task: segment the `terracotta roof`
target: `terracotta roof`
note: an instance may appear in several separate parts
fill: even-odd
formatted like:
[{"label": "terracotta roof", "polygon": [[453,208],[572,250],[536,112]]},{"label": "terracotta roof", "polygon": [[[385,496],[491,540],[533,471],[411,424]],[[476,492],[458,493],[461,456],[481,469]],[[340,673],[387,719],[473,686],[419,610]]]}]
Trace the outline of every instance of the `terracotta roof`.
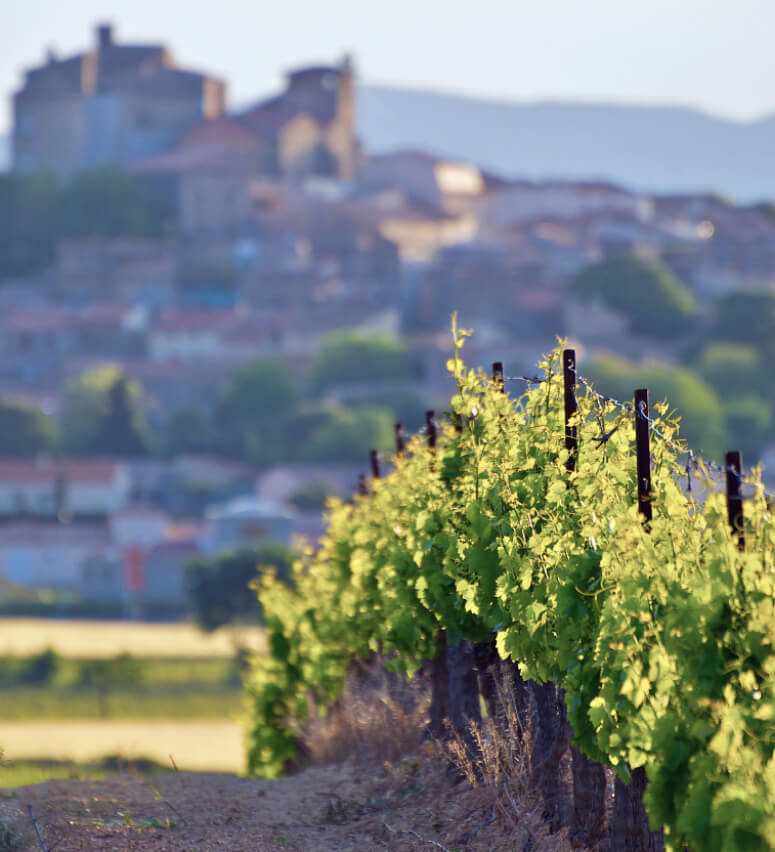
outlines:
[{"label": "terracotta roof", "polygon": [[126,305],[114,303],[94,303],[83,308],[76,317],[76,322],[80,325],[108,323],[106,324],[120,324],[121,322],[132,309]]},{"label": "terracotta roof", "polygon": [[20,546],[52,548],[88,546],[97,549],[108,547],[110,543],[110,536],[107,527],[102,524],[89,524],[75,523],[67,524],[39,522],[20,522],[0,525],[0,547]]},{"label": "terracotta roof", "polygon": [[179,148],[167,153],[144,159],[130,166],[131,171],[142,174],[174,174],[197,173],[240,174],[258,172],[258,163],[249,151],[220,143],[213,143]]},{"label": "terracotta roof", "polygon": [[84,460],[71,461],[37,460],[24,461],[18,460],[0,460],[0,483],[17,482],[50,482],[58,476],[65,476],[69,482],[109,482],[113,480],[120,468],[120,463]]},{"label": "terracotta roof", "polygon": [[156,544],[149,548],[146,553],[146,558],[157,557],[171,556],[186,557],[193,557],[197,555],[201,552],[199,547],[195,540],[189,539],[187,540],[181,540],[163,541]]},{"label": "terracotta roof", "polygon": [[238,118],[241,124],[251,132],[261,138],[272,139],[282,127],[297,116],[297,112],[286,110],[276,102],[266,102],[258,105],[241,114]]},{"label": "terracotta roof", "polygon": [[324,74],[331,74],[339,76],[342,70],[336,66],[326,65],[315,65],[313,66],[307,66],[286,72],[287,79],[294,80],[307,76],[318,76]]},{"label": "terracotta roof", "polygon": [[167,541],[171,543],[180,543],[187,544],[190,542],[195,542],[203,532],[204,528],[204,524],[200,523],[175,523],[168,524],[165,530],[165,536]]},{"label": "terracotta roof", "polygon": [[153,518],[166,519],[167,515],[162,511],[148,504],[142,503],[133,503],[123,508],[115,511],[110,514],[110,519],[139,518]]},{"label": "terracotta roof", "polygon": [[211,331],[215,332],[234,316],[231,312],[218,310],[186,310],[174,309],[164,313],[154,327],[153,332],[173,333],[178,332],[192,332]]},{"label": "terracotta roof", "polygon": [[224,116],[202,122],[191,129],[182,136],[179,147],[185,147],[218,144],[232,146],[250,146],[256,143],[256,137],[236,119]]},{"label": "terracotta roof", "polygon": [[519,290],[515,295],[515,303],[518,307],[536,310],[557,308],[561,303],[562,300],[561,293],[555,290]]},{"label": "terracotta roof", "polygon": [[10,329],[17,332],[38,332],[53,331],[73,326],[73,318],[64,312],[55,310],[34,312],[19,312],[14,314],[9,318],[8,323]]}]

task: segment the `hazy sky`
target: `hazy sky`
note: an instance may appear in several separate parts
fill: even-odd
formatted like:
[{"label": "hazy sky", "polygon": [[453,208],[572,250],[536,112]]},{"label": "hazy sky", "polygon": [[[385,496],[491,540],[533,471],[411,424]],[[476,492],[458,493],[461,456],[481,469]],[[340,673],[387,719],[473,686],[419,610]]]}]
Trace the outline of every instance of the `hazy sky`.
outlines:
[{"label": "hazy sky", "polygon": [[[47,46],[64,55],[84,49],[92,40],[96,21],[112,21],[119,40],[166,42],[180,63],[211,71],[228,79],[231,104],[244,103],[279,87],[281,71],[311,61],[333,61],[346,51],[353,53],[361,80],[515,100],[548,98],[673,103],[696,106],[716,114],[745,119],[775,111],[775,63],[772,43],[775,30],[775,2],[768,0],[440,0],[173,0],[16,0],[4,15],[0,39],[0,91],[8,95],[19,85],[22,69],[39,63]],[[0,133],[7,128],[10,112],[0,112]]]}]

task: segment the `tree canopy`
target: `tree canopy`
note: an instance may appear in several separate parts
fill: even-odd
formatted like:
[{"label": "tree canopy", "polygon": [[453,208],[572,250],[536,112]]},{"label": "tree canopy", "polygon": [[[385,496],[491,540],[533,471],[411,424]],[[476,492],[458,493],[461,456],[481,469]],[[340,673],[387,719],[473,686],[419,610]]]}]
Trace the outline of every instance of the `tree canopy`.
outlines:
[{"label": "tree canopy", "polygon": [[286,365],[279,361],[269,360],[257,360],[236,369],[231,375],[217,405],[213,426],[224,451],[244,458],[256,464],[262,464],[287,456],[288,450],[287,424],[300,400],[300,392],[297,382]]},{"label": "tree canopy", "polygon": [[369,337],[353,332],[344,332],[331,335],[324,342],[310,372],[310,380],[315,389],[322,391],[337,385],[352,383],[413,380],[415,373],[407,345],[382,336]]},{"label": "tree canopy", "polygon": [[51,262],[54,258],[55,240],[58,229],[58,206],[59,190],[53,177],[44,175],[22,176],[10,174],[0,176],[0,279],[23,275]]},{"label": "tree canopy", "polygon": [[17,458],[22,457],[32,457],[52,450],[55,439],[55,427],[53,421],[38,408],[15,402],[0,402],[0,456]]},{"label": "tree canopy", "polygon": [[258,621],[261,616],[260,608],[250,584],[267,567],[272,568],[278,578],[288,581],[294,552],[279,544],[266,544],[259,547],[241,549],[220,554],[210,559],[202,558],[193,560],[186,565],[186,586],[189,599],[202,630],[211,631],[223,625],[239,621]]},{"label": "tree canopy", "polygon": [[772,433],[773,420],[771,406],[764,400],[754,394],[729,398],[724,407],[731,448],[742,451],[746,466],[758,460],[762,450]]},{"label": "tree canopy", "polygon": [[613,256],[583,268],[570,283],[570,292],[578,298],[586,300],[599,298],[605,306],[628,317],[632,333],[664,339],[671,338],[686,332],[700,311],[692,294],[666,267],[653,261],[647,261],[631,256]]},{"label": "tree canopy", "polygon": [[363,408],[358,410],[338,409],[333,411],[328,421],[313,431],[308,440],[299,450],[300,460],[311,462],[348,462],[368,464],[370,449],[376,449],[382,451],[388,450],[392,447],[394,439],[393,417],[390,411],[378,408]]},{"label": "tree canopy", "polygon": [[172,200],[160,194],[142,179],[113,167],[102,167],[77,174],[69,184],[59,185],[52,175],[0,175],[0,279],[27,274],[45,266],[53,261],[57,240],[62,238],[115,237],[159,237],[168,232],[173,224],[174,210]]},{"label": "tree canopy", "polygon": [[701,377],[723,398],[748,394],[765,397],[770,395],[774,382],[766,369],[761,352],[756,347],[741,343],[720,342],[708,344],[701,350],[696,361],[696,368]]},{"label": "tree canopy", "polygon": [[170,228],[173,211],[170,201],[152,189],[143,179],[110,165],[81,172],[75,176],[70,183],[62,187],[58,200],[62,235],[70,237],[160,237]]},{"label": "tree canopy", "polygon": [[90,370],[66,385],[62,397],[62,408],[60,416],[60,444],[66,453],[76,455],[147,455],[149,442],[142,413],[141,400],[142,390],[137,382],[126,379],[120,369],[114,366],[104,366]]},{"label": "tree canopy", "polygon": [[775,353],[775,292],[736,291],[723,297],[716,303],[710,337],[715,340],[732,341],[759,348],[769,356]]}]

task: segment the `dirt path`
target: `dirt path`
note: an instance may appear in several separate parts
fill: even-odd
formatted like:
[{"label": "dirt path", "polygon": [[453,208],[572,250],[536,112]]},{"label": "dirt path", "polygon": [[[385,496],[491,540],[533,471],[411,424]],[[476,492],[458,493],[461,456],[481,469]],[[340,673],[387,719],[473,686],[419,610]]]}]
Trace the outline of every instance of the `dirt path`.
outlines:
[{"label": "dirt path", "polygon": [[58,852],[81,850],[115,852],[288,852],[365,852],[386,849],[396,852],[438,849],[460,852],[516,849],[569,850],[564,834],[546,838],[539,822],[523,818],[524,826],[498,818],[492,803],[463,784],[450,782],[442,773],[427,779],[416,762],[405,762],[389,771],[373,770],[369,777],[349,766],[312,768],[293,776],[275,781],[241,778],[227,775],[182,773],[151,777],[124,775],[100,781],[57,780],[0,793],[0,820],[17,828],[16,845],[0,845],[2,852],[42,852],[27,813],[30,805],[48,849]]}]

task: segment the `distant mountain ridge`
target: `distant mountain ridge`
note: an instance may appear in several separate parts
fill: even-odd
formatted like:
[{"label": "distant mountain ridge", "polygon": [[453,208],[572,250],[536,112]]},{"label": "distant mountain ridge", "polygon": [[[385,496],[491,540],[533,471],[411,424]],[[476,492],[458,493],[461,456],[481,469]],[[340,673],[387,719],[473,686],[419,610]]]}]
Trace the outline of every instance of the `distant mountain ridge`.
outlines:
[{"label": "distant mountain ridge", "polygon": [[412,147],[467,160],[504,176],[539,179],[602,180],[653,193],[716,192],[740,202],[775,199],[775,171],[772,167],[772,153],[775,148],[775,116],[744,124],[683,107],[551,102],[523,103],[485,100],[469,97],[365,84],[359,87],[357,109],[359,132],[367,150],[377,152]]},{"label": "distant mountain ridge", "polygon": [[[716,192],[739,202],[775,200],[775,169],[771,166],[775,144],[775,116],[747,123],[731,121],[683,107],[551,102],[517,103],[373,85],[360,85],[357,104],[358,130],[368,152],[380,152],[410,147],[473,162],[490,171],[510,177],[533,179],[603,180],[650,193]],[[10,168],[11,154],[10,135],[0,135],[0,172]]]}]

